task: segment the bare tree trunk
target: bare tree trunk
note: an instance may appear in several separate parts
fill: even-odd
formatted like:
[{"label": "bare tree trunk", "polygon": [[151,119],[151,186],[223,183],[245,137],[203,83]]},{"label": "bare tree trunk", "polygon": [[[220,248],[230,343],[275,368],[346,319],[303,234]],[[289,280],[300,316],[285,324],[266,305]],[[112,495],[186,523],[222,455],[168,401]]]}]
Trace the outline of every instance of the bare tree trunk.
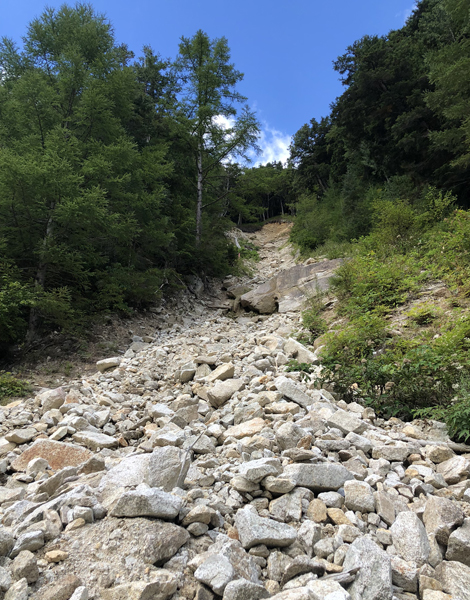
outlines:
[{"label": "bare tree trunk", "polygon": [[199,246],[201,241],[202,227],[202,203],[203,183],[202,160],[202,142],[199,143],[197,162],[197,198],[196,221],[196,246]]},{"label": "bare tree trunk", "polygon": [[[28,329],[26,337],[26,344],[28,345],[34,341],[36,337],[39,323],[40,314],[37,307],[33,306],[31,309],[29,319]],[[44,290],[46,279],[48,263],[41,259],[37,269],[35,281],[35,288],[38,289]],[[48,220],[43,245],[44,249],[46,248],[48,240],[52,235],[54,226],[52,216],[50,216]]]}]

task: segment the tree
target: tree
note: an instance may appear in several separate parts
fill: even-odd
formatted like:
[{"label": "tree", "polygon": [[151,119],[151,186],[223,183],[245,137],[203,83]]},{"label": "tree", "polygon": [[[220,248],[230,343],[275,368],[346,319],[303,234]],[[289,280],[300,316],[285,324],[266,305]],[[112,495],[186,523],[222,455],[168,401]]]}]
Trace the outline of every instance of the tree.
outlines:
[{"label": "tree", "polygon": [[73,323],[78,316],[109,307],[124,308],[128,299],[154,298],[158,280],[157,259],[171,239],[166,221],[159,213],[165,194],[163,179],[171,168],[165,161],[164,149],[151,146],[139,149],[127,131],[136,113],[134,109],[140,86],[129,63],[132,56],[125,47],[116,44],[111,26],[104,17],[95,13],[90,5],[77,4],[75,8],[48,9],[30,24],[22,51],[6,38],[0,44],[0,238],[4,240],[5,259],[16,267],[15,271],[31,294],[17,302],[18,310],[23,310],[27,300],[32,307],[29,316],[28,340],[32,342],[45,318],[60,326]]},{"label": "tree", "polygon": [[[181,83],[181,108],[180,117],[188,136],[188,143],[192,151],[196,172],[196,246],[201,244],[203,210],[211,204],[215,204],[227,195],[227,191],[220,192],[220,167],[224,162],[237,156],[248,161],[247,151],[255,146],[259,131],[259,125],[254,114],[245,103],[247,99],[236,91],[236,84],[243,79],[243,74],[236,70],[230,62],[230,53],[226,38],[210,40],[207,34],[200,30],[191,38],[182,37],[175,68]],[[204,195],[210,195],[209,199],[204,203]],[[241,105],[241,110],[236,109]]]}]

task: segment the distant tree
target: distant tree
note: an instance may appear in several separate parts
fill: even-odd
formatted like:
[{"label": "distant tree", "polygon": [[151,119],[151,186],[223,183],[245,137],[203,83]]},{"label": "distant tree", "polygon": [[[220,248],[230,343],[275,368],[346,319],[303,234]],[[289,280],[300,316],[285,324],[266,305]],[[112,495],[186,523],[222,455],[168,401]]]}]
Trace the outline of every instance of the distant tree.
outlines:
[{"label": "distant tree", "polygon": [[[207,34],[200,30],[191,38],[182,37],[179,47],[179,54],[175,63],[175,70],[181,82],[181,121],[187,133],[188,144],[191,149],[196,169],[196,246],[201,243],[203,211],[207,206],[218,202],[228,194],[228,190],[220,189],[221,165],[235,157],[248,158],[247,153],[250,148],[255,147],[259,129],[259,124],[254,114],[245,103],[247,99],[236,91],[236,85],[244,77],[230,62],[230,53],[226,38],[210,39]],[[207,190],[209,198],[204,201]]]}]

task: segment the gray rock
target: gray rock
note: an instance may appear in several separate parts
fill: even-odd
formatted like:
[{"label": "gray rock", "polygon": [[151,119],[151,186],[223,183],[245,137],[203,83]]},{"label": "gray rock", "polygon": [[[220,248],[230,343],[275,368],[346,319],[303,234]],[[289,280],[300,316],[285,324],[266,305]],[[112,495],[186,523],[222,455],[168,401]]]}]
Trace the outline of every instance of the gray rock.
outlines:
[{"label": "gray rock", "polygon": [[328,508],[341,508],[344,503],[344,496],[337,492],[324,492],[319,494],[318,495],[318,499],[322,500]]},{"label": "gray rock", "polygon": [[312,405],[314,400],[304,392],[290,379],[284,376],[280,376],[275,379],[274,383],[277,389],[282,395],[303,407],[306,408]]},{"label": "gray rock", "polygon": [[453,531],[449,536],[447,550],[445,557],[447,561],[459,561],[470,567],[470,518],[467,518],[461,527]]},{"label": "gray rock", "polygon": [[177,484],[179,479],[188,471],[190,464],[189,460],[185,462],[186,453],[175,447],[170,446],[160,447],[155,448],[150,457],[146,484],[147,482],[150,487],[161,487],[165,491],[170,492]]},{"label": "gray rock", "polygon": [[119,517],[137,517],[141,516],[165,519],[174,519],[178,514],[182,506],[182,501],[179,497],[155,488],[151,488],[147,485],[143,483],[138,486],[134,491],[125,492],[119,499],[109,515]]},{"label": "gray rock", "polygon": [[23,578],[12,585],[5,595],[4,600],[27,600],[28,596],[28,584],[26,578]]},{"label": "gray rock", "polygon": [[407,562],[398,556],[391,556],[392,578],[393,584],[401,588],[407,592],[417,592],[418,586],[418,577],[419,571],[415,563]]},{"label": "gray rock", "polygon": [[275,434],[277,443],[280,449],[283,450],[296,447],[298,443],[306,434],[305,430],[304,430],[293,422],[288,422],[281,425],[277,430]]},{"label": "gray rock", "polygon": [[430,547],[425,528],[418,516],[413,512],[400,512],[397,516],[390,530],[392,535],[393,544],[399,556],[404,560],[408,562],[414,562],[419,567],[427,562],[430,552]]},{"label": "gray rock", "polygon": [[309,350],[302,344],[293,338],[289,338],[284,345],[284,353],[291,357],[296,358],[299,363],[303,363],[312,364],[318,363],[318,359],[316,359],[315,354]]},{"label": "gray rock", "polygon": [[460,507],[454,502],[446,498],[432,496],[428,498],[423,515],[423,520],[428,534],[435,534],[437,541],[443,544],[447,545],[449,537],[452,531],[462,524],[464,520],[464,514]]},{"label": "gray rock", "polygon": [[244,478],[253,483],[258,483],[266,477],[272,475],[279,475],[282,471],[282,467],[279,459],[273,458],[263,458],[261,459],[249,461],[240,465],[239,472]]},{"label": "gray rock", "polygon": [[392,525],[395,519],[395,507],[392,499],[388,493],[380,491],[375,494],[376,504],[376,511],[380,518],[388,525]]},{"label": "gray rock", "polygon": [[89,597],[88,590],[85,586],[79,586],[73,593],[69,600],[88,600]]},{"label": "gray rock", "polygon": [[332,463],[322,463],[320,464],[293,464],[287,465],[284,469],[283,475],[289,479],[295,481],[297,486],[308,488],[315,492],[336,491],[344,486],[345,482],[354,478],[351,472],[341,465]]},{"label": "gray rock", "polygon": [[436,567],[435,574],[435,578],[443,585],[443,591],[448,593],[456,600],[470,600],[470,567],[456,561],[443,561]]},{"label": "gray rock", "polygon": [[372,457],[375,459],[383,459],[387,460],[391,462],[404,462],[407,458],[411,452],[411,448],[405,446],[377,445],[372,450]]},{"label": "gray rock", "polygon": [[148,582],[146,581],[140,581],[119,585],[109,589],[101,589],[100,594],[101,600],[168,600],[176,591],[178,582],[175,574],[165,569],[161,569],[156,572],[153,570],[152,575],[157,580]]},{"label": "gray rock", "polygon": [[327,420],[327,424],[331,427],[337,428],[345,434],[354,433],[359,435],[363,433],[369,426],[366,422],[351,413],[338,408]]},{"label": "gray rock", "polygon": [[353,432],[347,434],[345,439],[352,445],[361,450],[366,454],[370,452],[372,448],[372,444],[368,438],[357,434]]},{"label": "gray rock", "polygon": [[214,592],[220,596],[222,596],[226,587],[236,576],[235,572],[229,560],[223,556],[219,555],[213,555],[203,562],[197,569],[194,574],[194,578],[210,587]]},{"label": "gray rock", "polygon": [[278,520],[286,522],[296,521],[300,521],[302,514],[302,501],[305,495],[305,490],[298,488],[287,494],[285,494],[276,499],[271,501],[269,505],[269,512]]},{"label": "gray rock", "polygon": [[97,362],[96,364],[98,371],[103,372],[109,369],[118,367],[123,359],[120,357],[112,357],[110,358],[104,359]]},{"label": "gray rock", "polygon": [[235,366],[230,362],[221,365],[213,371],[209,375],[206,380],[210,383],[214,382],[218,380],[222,381],[233,378],[235,373]]},{"label": "gray rock", "polygon": [[45,543],[43,531],[37,530],[32,530],[34,531],[29,531],[22,534],[18,537],[12,551],[11,550],[10,557],[12,558],[16,557],[20,552],[27,550],[33,552],[44,546]]},{"label": "gray rock", "polygon": [[18,579],[26,578],[28,584],[33,583],[39,578],[39,572],[36,559],[32,552],[26,550],[20,552],[11,565],[12,572],[15,578]]},{"label": "gray rock", "polygon": [[262,600],[268,598],[271,596],[264,586],[253,583],[244,579],[237,579],[237,580],[229,582],[224,591],[223,600]]},{"label": "gray rock", "polygon": [[84,445],[91,450],[95,451],[102,448],[114,448],[118,446],[118,440],[115,438],[108,435],[91,431],[79,431],[72,436],[75,441]]},{"label": "gray rock", "polygon": [[344,483],[345,499],[345,504],[348,509],[354,511],[359,511],[362,513],[367,513],[375,511],[375,500],[371,486],[365,482],[361,481],[349,480]]},{"label": "gray rock", "polygon": [[0,566],[0,592],[5,592],[9,590],[12,584],[12,578],[10,572],[5,568]]},{"label": "gray rock", "polygon": [[27,443],[33,439],[39,433],[36,429],[32,427],[20,429],[15,429],[5,435],[5,439],[9,442],[12,442],[18,444],[22,444]]},{"label": "gray rock", "polygon": [[217,408],[221,406],[226,402],[237,392],[244,388],[244,382],[240,379],[227,379],[223,381],[217,381],[215,385],[212,388],[208,390],[207,395],[210,403],[213,407]]},{"label": "gray rock", "polygon": [[293,528],[285,524],[266,518],[259,517],[255,509],[251,507],[246,507],[237,511],[235,518],[235,525],[238,531],[240,541],[244,549],[248,549],[260,544],[264,544],[268,547],[283,547],[291,545],[297,539],[297,533]]},{"label": "gray rock", "polygon": [[298,540],[306,553],[310,558],[313,556],[315,544],[321,539],[322,535],[322,530],[321,526],[309,520],[305,520],[302,524],[298,531]]},{"label": "gray rock", "polygon": [[306,586],[310,593],[311,600],[350,600],[351,596],[337,581],[331,580],[319,580],[310,581]]},{"label": "gray rock", "polygon": [[79,578],[72,574],[69,574],[55,581],[52,585],[48,585],[42,595],[40,600],[69,600],[76,589],[82,585],[82,583]]},{"label": "gray rock", "polygon": [[389,555],[382,550],[369,537],[362,537],[354,541],[348,549],[343,565],[343,570],[347,571],[351,569],[360,568],[353,583],[348,590],[351,596],[352,600],[391,600],[393,595],[392,586],[392,579],[391,560]]},{"label": "gray rock", "polygon": [[15,542],[13,535],[3,527],[0,526],[0,557],[8,556],[11,550],[13,549]]},{"label": "gray rock", "polygon": [[443,475],[445,481],[450,485],[455,484],[470,476],[470,461],[462,456],[455,456],[441,463],[437,467],[437,472]]},{"label": "gray rock", "polygon": [[192,380],[195,374],[197,369],[197,365],[193,362],[192,362],[185,364],[181,369],[179,375],[179,379],[182,383],[186,383]]},{"label": "gray rock", "polygon": [[45,412],[54,409],[58,409],[64,404],[65,400],[66,394],[65,390],[61,387],[55,389],[46,391],[38,395],[35,400],[40,404]]}]

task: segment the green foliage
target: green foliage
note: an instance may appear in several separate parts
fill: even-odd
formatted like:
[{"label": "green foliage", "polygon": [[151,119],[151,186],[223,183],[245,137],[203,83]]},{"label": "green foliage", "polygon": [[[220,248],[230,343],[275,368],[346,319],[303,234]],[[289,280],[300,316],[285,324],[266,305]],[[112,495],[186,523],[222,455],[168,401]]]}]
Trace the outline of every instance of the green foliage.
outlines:
[{"label": "green foliage", "polygon": [[299,363],[296,359],[292,359],[288,361],[285,367],[286,372],[300,372],[302,378],[307,380],[311,378],[309,376],[312,371],[312,365],[308,363]]},{"label": "green foliage", "polygon": [[10,372],[0,371],[0,404],[10,397],[22,397],[28,395],[31,391],[31,386],[29,383],[15,377]]},{"label": "green foliage", "polygon": [[425,303],[416,306],[410,310],[407,314],[408,317],[417,324],[422,326],[429,325],[439,317],[442,313],[442,311],[437,309],[435,306],[430,303]]},{"label": "green foliage", "polygon": [[242,238],[239,241],[240,248],[239,249],[239,257],[244,260],[248,260],[256,262],[259,262],[260,258],[257,247],[253,244]]}]

